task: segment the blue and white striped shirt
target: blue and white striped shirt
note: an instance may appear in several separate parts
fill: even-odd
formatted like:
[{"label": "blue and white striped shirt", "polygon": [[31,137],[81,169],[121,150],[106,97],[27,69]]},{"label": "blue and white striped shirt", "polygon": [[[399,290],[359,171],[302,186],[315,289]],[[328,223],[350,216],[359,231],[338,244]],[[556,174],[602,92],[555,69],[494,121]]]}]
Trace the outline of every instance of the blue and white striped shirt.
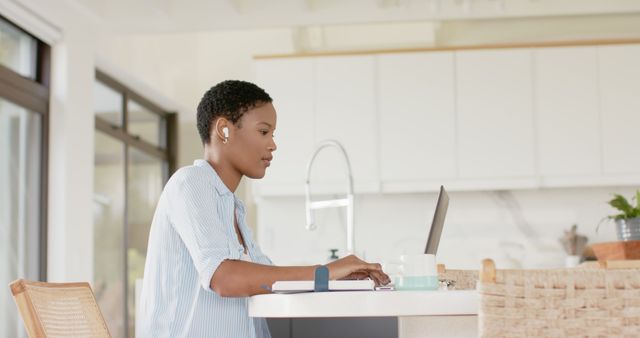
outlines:
[{"label": "blue and white striped shirt", "polygon": [[234,228],[234,211],[251,260],[263,264],[273,264],[258,247],[245,221],[245,207],[224,184],[210,164],[203,160],[195,160],[194,165],[179,169],[168,181],[159,200],[151,227],[137,322],[139,337],[218,337],[222,338],[239,337],[269,338],[270,334],[264,318],[250,318],[248,314],[248,297],[231,298],[218,296],[210,287],[210,281],[218,266],[226,259],[240,260],[244,249],[237,238]]}]

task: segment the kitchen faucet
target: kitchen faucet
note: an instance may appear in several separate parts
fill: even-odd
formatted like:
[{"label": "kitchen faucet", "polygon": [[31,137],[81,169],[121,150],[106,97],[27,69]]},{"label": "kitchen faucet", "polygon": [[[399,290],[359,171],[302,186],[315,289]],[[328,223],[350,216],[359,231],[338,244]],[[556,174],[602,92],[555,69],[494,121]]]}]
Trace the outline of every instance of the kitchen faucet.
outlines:
[{"label": "kitchen faucet", "polygon": [[[349,159],[345,149],[337,140],[324,140],[317,145],[307,165],[307,172],[305,186],[306,230],[314,230],[317,228],[314,217],[313,210],[317,209],[346,207],[347,211],[347,227],[346,231],[347,251],[351,254],[355,253],[354,222],[354,193],[352,172]],[[346,163],[348,174],[347,191],[347,195],[343,198],[319,201],[312,201],[310,189],[310,176],[313,163],[316,157],[321,150],[328,147],[334,147],[339,149],[343,155]]]}]

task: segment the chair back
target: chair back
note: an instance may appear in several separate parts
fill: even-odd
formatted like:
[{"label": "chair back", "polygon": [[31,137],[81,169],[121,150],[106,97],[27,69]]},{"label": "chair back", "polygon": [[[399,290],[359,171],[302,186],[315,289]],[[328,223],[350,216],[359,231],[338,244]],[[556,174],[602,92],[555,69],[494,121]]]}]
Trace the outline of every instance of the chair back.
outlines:
[{"label": "chair back", "polygon": [[496,268],[492,260],[484,259],[478,289],[480,300],[480,307],[478,315],[479,333],[480,337],[608,337],[637,336],[640,331],[640,269],[634,268],[613,269],[595,268],[552,269],[536,270],[509,269],[501,270]]},{"label": "chair back", "polygon": [[10,288],[28,334],[29,338],[75,337],[110,338],[106,323],[97,304],[95,297],[89,284],[85,282],[77,283],[54,283],[36,282],[20,279],[10,283]]}]

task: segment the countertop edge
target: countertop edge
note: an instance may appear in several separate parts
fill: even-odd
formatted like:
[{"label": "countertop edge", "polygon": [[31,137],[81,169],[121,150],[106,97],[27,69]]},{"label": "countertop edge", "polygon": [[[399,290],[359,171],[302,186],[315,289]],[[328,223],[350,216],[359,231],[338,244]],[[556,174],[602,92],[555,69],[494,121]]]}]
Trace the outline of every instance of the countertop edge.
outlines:
[{"label": "countertop edge", "polygon": [[307,293],[291,294],[271,294],[254,296],[249,298],[249,316],[254,317],[279,318],[339,317],[393,317],[416,316],[454,316],[477,315],[479,304],[479,298],[476,290],[453,290],[449,291],[370,291]]}]

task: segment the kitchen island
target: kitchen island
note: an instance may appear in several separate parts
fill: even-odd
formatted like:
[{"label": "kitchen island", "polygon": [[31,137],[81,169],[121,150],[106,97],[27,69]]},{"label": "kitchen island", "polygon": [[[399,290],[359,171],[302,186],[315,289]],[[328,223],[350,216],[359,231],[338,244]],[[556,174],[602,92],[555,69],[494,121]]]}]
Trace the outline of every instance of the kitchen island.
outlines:
[{"label": "kitchen island", "polygon": [[478,296],[476,290],[450,290],[448,291],[366,291],[332,292],[285,294],[271,294],[254,296],[249,298],[249,315],[253,317],[278,318],[329,318],[352,317],[398,317],[398,337],[402,338],[417,337],[477,337],[477,326]]}]

